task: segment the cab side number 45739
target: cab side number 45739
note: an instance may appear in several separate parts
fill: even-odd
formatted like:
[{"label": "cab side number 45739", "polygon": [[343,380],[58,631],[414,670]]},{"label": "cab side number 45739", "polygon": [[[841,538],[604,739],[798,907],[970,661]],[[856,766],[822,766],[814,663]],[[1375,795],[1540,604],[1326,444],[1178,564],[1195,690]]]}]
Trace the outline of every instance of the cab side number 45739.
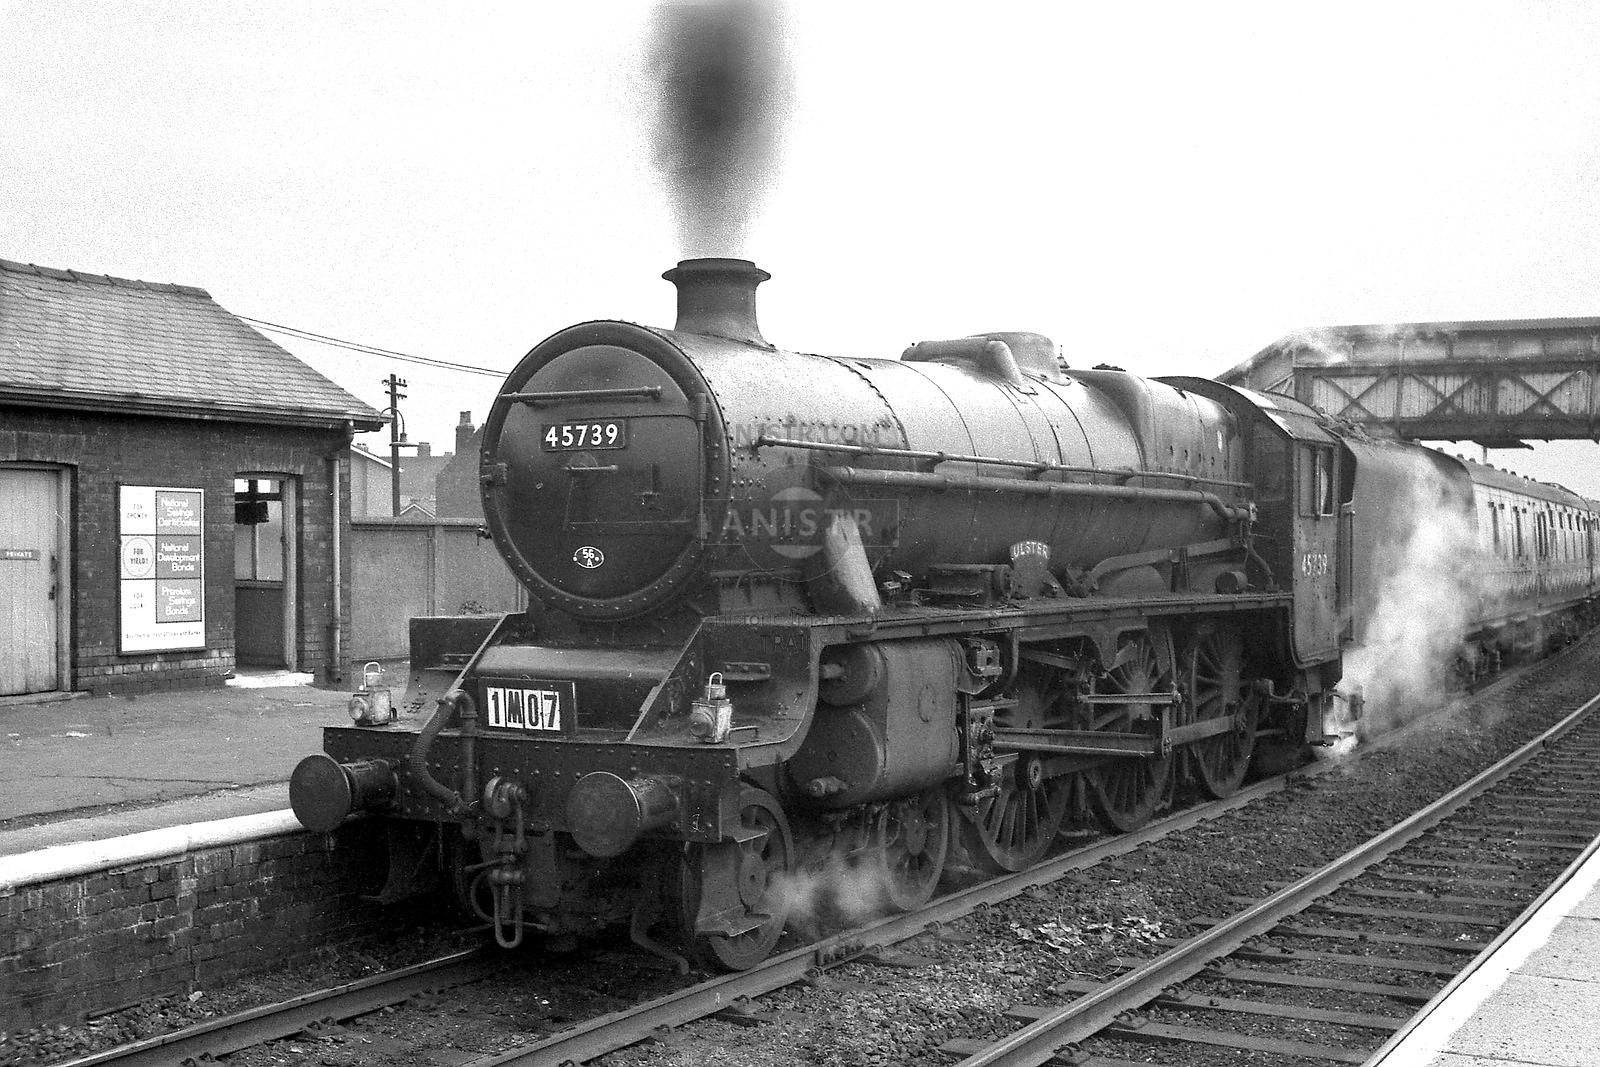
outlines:
[{"label": "cab side number 45739", "polygon": [[543,451],[568,451],[590,449],[621,449],[627,447],[627,420],[603,420],[602,421],[566,422],[546,425],[540,438]]},{"label": "cab side number 45739", "polygon": [[1331,562],[1329,554],[1324,552],[1308,552],[1303,555],[1301,566],[1302,574],[1307,577],[1323,577],[1329,574],[1331,569]]}]

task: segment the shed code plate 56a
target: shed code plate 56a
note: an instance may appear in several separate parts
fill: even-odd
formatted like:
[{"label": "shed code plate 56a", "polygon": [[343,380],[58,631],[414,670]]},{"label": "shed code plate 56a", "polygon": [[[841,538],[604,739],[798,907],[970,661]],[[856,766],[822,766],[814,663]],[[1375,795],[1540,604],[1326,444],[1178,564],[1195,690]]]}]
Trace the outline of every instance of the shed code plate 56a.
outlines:
[{"label": "shed code plate 56a", "polygon": [[570,729],[575,702],[574,686],[569,682],[531,681],[513,685],[485,684],[483,704],[487,726],[547,732],[565,732]]}]

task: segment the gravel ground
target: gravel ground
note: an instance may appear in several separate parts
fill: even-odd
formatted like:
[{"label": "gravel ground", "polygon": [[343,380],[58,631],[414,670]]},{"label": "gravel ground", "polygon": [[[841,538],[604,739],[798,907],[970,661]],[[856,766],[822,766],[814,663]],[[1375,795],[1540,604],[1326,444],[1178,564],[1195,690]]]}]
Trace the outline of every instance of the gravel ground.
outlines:
[{"label": "gravel ground", "polygon": [[[829,973],[825,982],[781,989],[758,1005],[777,1019],[753,1027],[714,1020],[684,1028],[666,1040],[616,1053],[604,1062],[621,1067],[919,1064],[943,1061],[936,1049],[951,1038],[993,1038],[1016,1028],[1004,1013],[1011,1005],[1061,1003],[1053,988],[1065,980],[1104,980],[1123,962],[1159,953],[1157,940],[1193,934],[1195,920],[1229,915],[1233,896],[1264,896],[1299,868],[1319,866],[1406,816],[1542,730],[1600,689],[1600,640],[1591,639],[1561,660],[1536,670],[1510,688],[1474,699],[1393,749],[1376,752],[1219,819],[975,914],[937,936],[926,933],[901,947],[929,961],[913,970],[852,962]],[[314,1038],[283,1041],[228,1057],[237,1067],[460,1064],[471,1055],[497,1051],[683,984],[658,962],[618,945],[570,958],[518,954],[501,980],[442,995],[436,1003],[375,1013]],[[81,1024],[0,1035],[0,1064],[46,1064],[459,949],[469,942],[451,927],[418,923],[385,940],[332,947],[310,962],[223,987],[149,1002]],[[1317,993],[1306,1003],[1364,1011],[1403,1012],[1398,1006],[1353,994]],[[1180,1062],[1171,1051],[1148,1045],[1136,1053],[1152,1062]],[[1241,1058],[1222,1049],[1215,1063],[1272,1064],[1273,1057]],[[1230,984],[1219,979],[1212,988],[1226,996]]]}]

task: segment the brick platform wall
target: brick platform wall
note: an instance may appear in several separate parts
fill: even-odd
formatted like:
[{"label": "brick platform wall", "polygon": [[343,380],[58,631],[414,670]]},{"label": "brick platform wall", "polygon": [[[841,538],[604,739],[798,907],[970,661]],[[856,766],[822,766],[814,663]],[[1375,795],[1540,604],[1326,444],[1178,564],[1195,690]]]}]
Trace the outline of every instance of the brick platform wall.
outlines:
[{"label": "brick platform wall", "polygon": [[[342,670],[331,655],[333,506],[330,491],[330,458],[339,460],[341,524],[348,528],[349,470],[343,459],[350,437],[342,430],[321,430],[211,421],[120,416],[96,413],[0,407],[0,461],[43,463],[70,468],[73,515],[72,574],[72,680],[65,688],[111,694],[220,684],[234,668],[234,479],[239,473],[280,474],[296,479],[299,487],[299,616],[296,622],[299,668],[331,683]],[[120,554],[118,484],[205,488],[205,650],[120,654],[118,650]],[[341,545],[344,591],[341,626],[346,635],[350,627],[349,551],[347,537]]]},{"label": "brick platform wall", "polygon": [[309,956],[316,949],[395,925],[394,911],[360,898],[377,891],[386,867],[382,827],[355,823],[328,835],[292,834],[11,890],[0,899],[0,1031],[64,1022],[147,998],[208,988],[235,977]]}]

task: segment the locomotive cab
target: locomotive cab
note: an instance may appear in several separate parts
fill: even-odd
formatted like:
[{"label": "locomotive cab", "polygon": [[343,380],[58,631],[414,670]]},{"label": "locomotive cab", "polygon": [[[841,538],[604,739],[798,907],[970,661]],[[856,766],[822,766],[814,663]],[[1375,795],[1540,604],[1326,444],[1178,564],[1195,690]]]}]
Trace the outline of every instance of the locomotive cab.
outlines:
[{"label": "locomotive cab", "polygon": [[1247,442],[1249,476],[1256,489],[1255,549],[1270,573],[1262,578],[1295,593],[1292,643],[1293,661],[1304,667],[1337,657],[1341,599],[1337,584],[1340,504],[1347,498],[1338,460],[1339,440],[1325,429],[1318,411],[1290,398],[1230,387],[1207,379],[1171,377],[1160,379],[1223,402],[1240,419]]}]

